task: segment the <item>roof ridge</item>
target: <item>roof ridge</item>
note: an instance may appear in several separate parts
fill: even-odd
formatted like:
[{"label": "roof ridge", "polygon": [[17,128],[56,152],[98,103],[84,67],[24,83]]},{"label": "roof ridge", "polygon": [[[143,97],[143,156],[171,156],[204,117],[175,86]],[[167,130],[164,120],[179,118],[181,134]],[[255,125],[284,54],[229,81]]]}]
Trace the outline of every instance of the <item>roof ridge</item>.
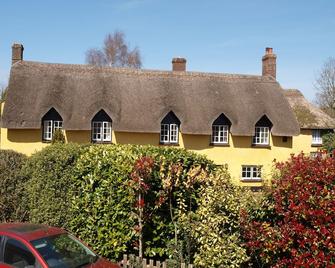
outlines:
[{"label": "roof ridge", "polygon": [[105,72],[110,72],[128,74],[139,74],[147,75],[145,74],[175,76],[198,77],[206,77],[229,78],[250,79],[254,79],[262,81],[277,82],[275,79],[269,76],[256,75],[244,74],[220,73],[214,72],[207,72],[187,71],[185,72],[181,71],[163,70],[141,69],[136,69],[115,67],[103,66],[97,66],[85,64],[76,64],[56,63],[52,63],[32,61],[22,61],[13,67],[25,65],[46,66],[58,68],[64,67],[69,68],[75,70],[75,69],[82,70],[82,69],[94,71],[95,70],[102,70]]}]

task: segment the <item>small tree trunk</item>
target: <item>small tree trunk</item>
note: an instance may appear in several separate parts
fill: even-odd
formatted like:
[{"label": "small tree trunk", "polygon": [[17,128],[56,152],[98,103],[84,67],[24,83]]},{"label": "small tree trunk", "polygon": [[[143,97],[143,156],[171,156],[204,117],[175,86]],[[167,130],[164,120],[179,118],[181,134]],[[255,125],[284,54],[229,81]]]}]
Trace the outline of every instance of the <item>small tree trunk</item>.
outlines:
[{"label": "small tree trunk", "polygon": [[138,219],[139,225],[139,256],[142,260],[143,256],[143,245],[142,241],[143,237],[142,231],[143,225],[142,221],[143,215],[143,207],[141,205],[141,194],[139,191],[138,199],[139,215]]}]

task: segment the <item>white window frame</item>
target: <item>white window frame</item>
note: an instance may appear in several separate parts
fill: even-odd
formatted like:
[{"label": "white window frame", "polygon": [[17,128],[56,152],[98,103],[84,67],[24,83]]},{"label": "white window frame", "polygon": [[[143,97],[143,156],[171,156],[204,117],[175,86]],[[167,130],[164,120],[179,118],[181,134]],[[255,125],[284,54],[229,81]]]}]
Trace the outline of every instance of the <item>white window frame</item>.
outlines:
[{"label": "white window frame", "polygon": [[241,179],[243,181],[261,181],[262,179],[262,166],[258,165],[244,165],[242,166]]},{"label": "white window frame", "polygon": [[312,145],[322,145],[322,139],[321,130],[319,129],[313,129],[312,132]]},{"label": "white window frame", "polygon": [[173,123],[171,124],[161,124],[160,141],[161,143],[166,144],[178,144],[179,128],[178,124]]},{"label": "white window frame", "polygon": [[212,143],[215,144],[228,144],[229,142],[229,126],[227,125],[213,125],[212,128]]},{"label": "white window frame", "polygon": [[255,129],[255,134],[253,137],[253,144],[256,145],[269,145],[270,137],[270,131],[269,127],[260,127],[256,126]]},{"label": "white window frame", "polygon": [[55,130],[60,129],[58,130],[62,130],[63,128],[63,121],[59,120],[44,120],[43,123],[43,140],[47,141],[51,141],[53,137]]},{"label": "white window frame", "polygon": [[112,140],[112,130],[111,132],[112,123],[108,121],[93,121],[92,124],[92,132],[91,137],[92,141],[97,142],[111,142]]}]

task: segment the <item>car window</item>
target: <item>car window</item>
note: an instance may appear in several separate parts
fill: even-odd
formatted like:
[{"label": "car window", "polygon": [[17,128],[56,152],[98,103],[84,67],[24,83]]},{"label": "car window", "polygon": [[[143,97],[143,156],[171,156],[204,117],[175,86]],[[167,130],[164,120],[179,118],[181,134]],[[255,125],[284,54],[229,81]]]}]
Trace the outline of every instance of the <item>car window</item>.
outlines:
[{"label": "car window", "polygon": [[24,244],[17,240],[9,238],[6,242],[4,248],[4,258],[3,262],[18,268],[38,268],[42,266],[37,262],[37,261],[35,257],[32,253]]}]

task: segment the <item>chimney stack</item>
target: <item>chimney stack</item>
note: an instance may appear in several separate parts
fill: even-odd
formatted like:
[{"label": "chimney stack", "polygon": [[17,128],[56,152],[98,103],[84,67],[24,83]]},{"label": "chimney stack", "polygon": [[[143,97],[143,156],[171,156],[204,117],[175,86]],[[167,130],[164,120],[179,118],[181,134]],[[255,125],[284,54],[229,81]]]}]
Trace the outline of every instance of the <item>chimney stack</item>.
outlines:
[{"label": "chimney stack", "polygon": [[173,58],[172,61],[172,70],[175,71],[186,71],[186,60],[185,58],[177,57],[178,58]]},{"label": "chimney stack", "polygon": [[273,49],[268,47],[267,47],[265,51],[265,55],[262,58],[262,75],[265,76],[271,76],[276,79],[276,58],[277,58],[276,54],[273,54]]},{"label": "chimney stack", "polygon": [[20,44],[14,43],[12,46],[12,65],[17,62],[23,60],[23,52],[24,48],[22,44]]}]

